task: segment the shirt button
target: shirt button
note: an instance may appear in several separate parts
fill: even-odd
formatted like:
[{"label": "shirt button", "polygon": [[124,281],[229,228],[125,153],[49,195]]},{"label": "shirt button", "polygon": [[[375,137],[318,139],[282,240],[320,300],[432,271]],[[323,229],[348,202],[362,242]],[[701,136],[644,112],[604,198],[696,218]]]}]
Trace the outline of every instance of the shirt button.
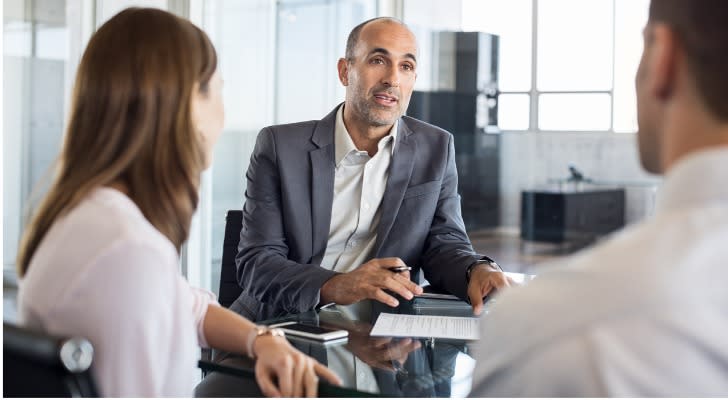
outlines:
[{"label": "shirt button", "polygon": [[363,207],[365,210],[369,210],[370,208],[370,204],[367,202],[365,202],[363,206]]}]

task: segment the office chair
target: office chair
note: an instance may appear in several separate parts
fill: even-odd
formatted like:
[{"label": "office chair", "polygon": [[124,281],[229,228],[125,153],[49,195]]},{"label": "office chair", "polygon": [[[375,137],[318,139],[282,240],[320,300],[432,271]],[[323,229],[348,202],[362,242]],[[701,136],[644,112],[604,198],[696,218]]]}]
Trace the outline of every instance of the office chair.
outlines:
[{"label": "office chair", "polygon": [[[238,283],[236,278],[237,268],[235,260],[238,251],[238,247],[242,225],[242,210],[228,210],[226,217],[225,232],[223,242],[223,246],[218,301],[222,307],[229,308],[234,301],[238,298],[242,290]],[[203,348],[201,351],[201,361],[211,362],[215,355],[216,351],[208,348]],[[209,371],[202,368],[202,377],[205,378]]]},{"label": "office chair", "polygon": [[85,339],[76,337],[67,338],[48,335],[5,322],[3,328],[3,397],[98,397],[99,394],[90,371],[93,357],[93,348],[90,342]]},{"label": "office chair", "polygon": [[235,260],[238,250],[243,214],[241,210],[228,210],[226,217],[225,232],[223,246],[219,292],[218,301],[224,307],[229,308],[232,303],[238,298],[242,291],[242,289],[239,285],[236,277],[237,271]]}]

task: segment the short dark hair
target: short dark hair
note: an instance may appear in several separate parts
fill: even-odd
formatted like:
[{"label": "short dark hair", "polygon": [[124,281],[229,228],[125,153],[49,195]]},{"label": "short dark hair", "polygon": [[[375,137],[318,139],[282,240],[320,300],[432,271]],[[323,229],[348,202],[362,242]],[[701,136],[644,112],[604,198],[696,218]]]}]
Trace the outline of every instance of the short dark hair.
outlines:
[{"label": "short dark hair", "polygon": [[649,12],[649,21],[664,23],[670,26],[676,33],[685,51],[689,70],[696,82],[698,92],[707,106],[710,112],[721,121],[728,121],[728,102],[725,97],[728,91],[728,1],[722,0],[651,0]]},{"label": "short dark hair", "polygon": [[353,60],[354,56],[354,50],[358,42],[361,31],[366,25],[372,22],[380,20],[386,20],[391,22],[400,24],[406,26],[401,20],[391,17],[376,17],[365,21],[359,24],[353,28],[349,35],[347,39],[345,54],[345,58],[349,61]]}]

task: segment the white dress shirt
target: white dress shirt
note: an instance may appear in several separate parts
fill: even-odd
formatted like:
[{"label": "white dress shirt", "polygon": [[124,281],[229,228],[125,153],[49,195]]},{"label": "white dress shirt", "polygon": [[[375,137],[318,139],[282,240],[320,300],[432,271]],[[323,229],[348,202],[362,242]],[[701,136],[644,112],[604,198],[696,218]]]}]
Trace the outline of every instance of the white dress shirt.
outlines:
[{"label": "white dress shirt", "polygon": [[203,321],[209,304],[216,303],[212,293],[191,288],[180,273],[178,254],[172,243],[147,221],[135,203],[122,193],[110,188],[101,188],[94,191],[76,207],[56,221],[43,239],[31,260],[29,270],[19,284],[19,316],[21,324],[56,335],[84,337],[92,343],[94,350],[92,372],[103,397],[190,397],[200,374],[196,364],[200,355],[199,345],[204,346]]},{"label": "white dress shirt", "polygon": [[334,191],[330,229],[326,250],[320,266],[339,272],[349,272],[364,263],[369,259],[377,237],[377,230],[380,218],[380,206],[388,178],[388,171],[396,141],[398,121],[394,124],[389,133],[379,141],[377,153],[371,158],[366,151],[361,151],[356,148],[345,126],[343,119],[343,105],[337,110],[335,130],[335,168]]},{"label": "white dress shirt", "polygon": [[526,287],[507,290],[483,320],[481,339],[475,348],[476,368],[472,396],[535,396],[673,397],[728,396],[728,209],[728,147],[691,154],[680,161],[666,175],[654,217],[609,238],[606,242],[567,259],[557,261],[560,265],[540,275]]},{"label": "white dress shirt", "polygon": [[[388,135],[379,140],[377,153],[371,158],[366,151],[358,150],[352,140],[343,120],[344,105],[337,110],[335,130],[335,168],[334,191],[330,228],[326,251],[321,263],[322,267],[343,273],[352,271],[370,259],[376,240],[381,211],[380,206],[389,175],[389,168],[394,150],[397,135],[398,121],[394,123]],[[333,348],[327,350],[329,363],[337,366],[344,380],[352,387],[376,393],[378,387],[371,368],[349,352],[343,349]],[[364,320],[368,320],[371,309],[371,302],[366,300],[347,306],[335,306],[344,318]]]}]

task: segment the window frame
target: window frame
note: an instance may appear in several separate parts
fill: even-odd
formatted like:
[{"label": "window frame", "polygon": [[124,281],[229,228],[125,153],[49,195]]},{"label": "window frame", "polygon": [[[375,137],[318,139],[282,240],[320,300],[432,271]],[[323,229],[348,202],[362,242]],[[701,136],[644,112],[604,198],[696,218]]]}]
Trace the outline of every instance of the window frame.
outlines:
[{"label": "window frame", "polygon": [[[531,21],[531,89],[528,91],[499,91],[499,95],[524,94],[529,95],[529,116],[528,129],[505,129],[501,132],[528,132],[561,133],[565,132],[584,133],[635,133],[633,132],[616,132],[614,129],[614,100],[616,40],[616,0],[611,0],[612,18],[612,28],[611,33],[612,37],[611,60],[612,65],[611,86],[610,90],[585,90],[581,91],[567,90],[562,91],[558,90],[538,90],[538,23],[539,9],[538,7],[540,0],[532,0]],[[609,128],[605,130],[564,130],[542,129],[539,126],[539,99],[542,94],[606,94],[610,97],[609,124]]]}]

